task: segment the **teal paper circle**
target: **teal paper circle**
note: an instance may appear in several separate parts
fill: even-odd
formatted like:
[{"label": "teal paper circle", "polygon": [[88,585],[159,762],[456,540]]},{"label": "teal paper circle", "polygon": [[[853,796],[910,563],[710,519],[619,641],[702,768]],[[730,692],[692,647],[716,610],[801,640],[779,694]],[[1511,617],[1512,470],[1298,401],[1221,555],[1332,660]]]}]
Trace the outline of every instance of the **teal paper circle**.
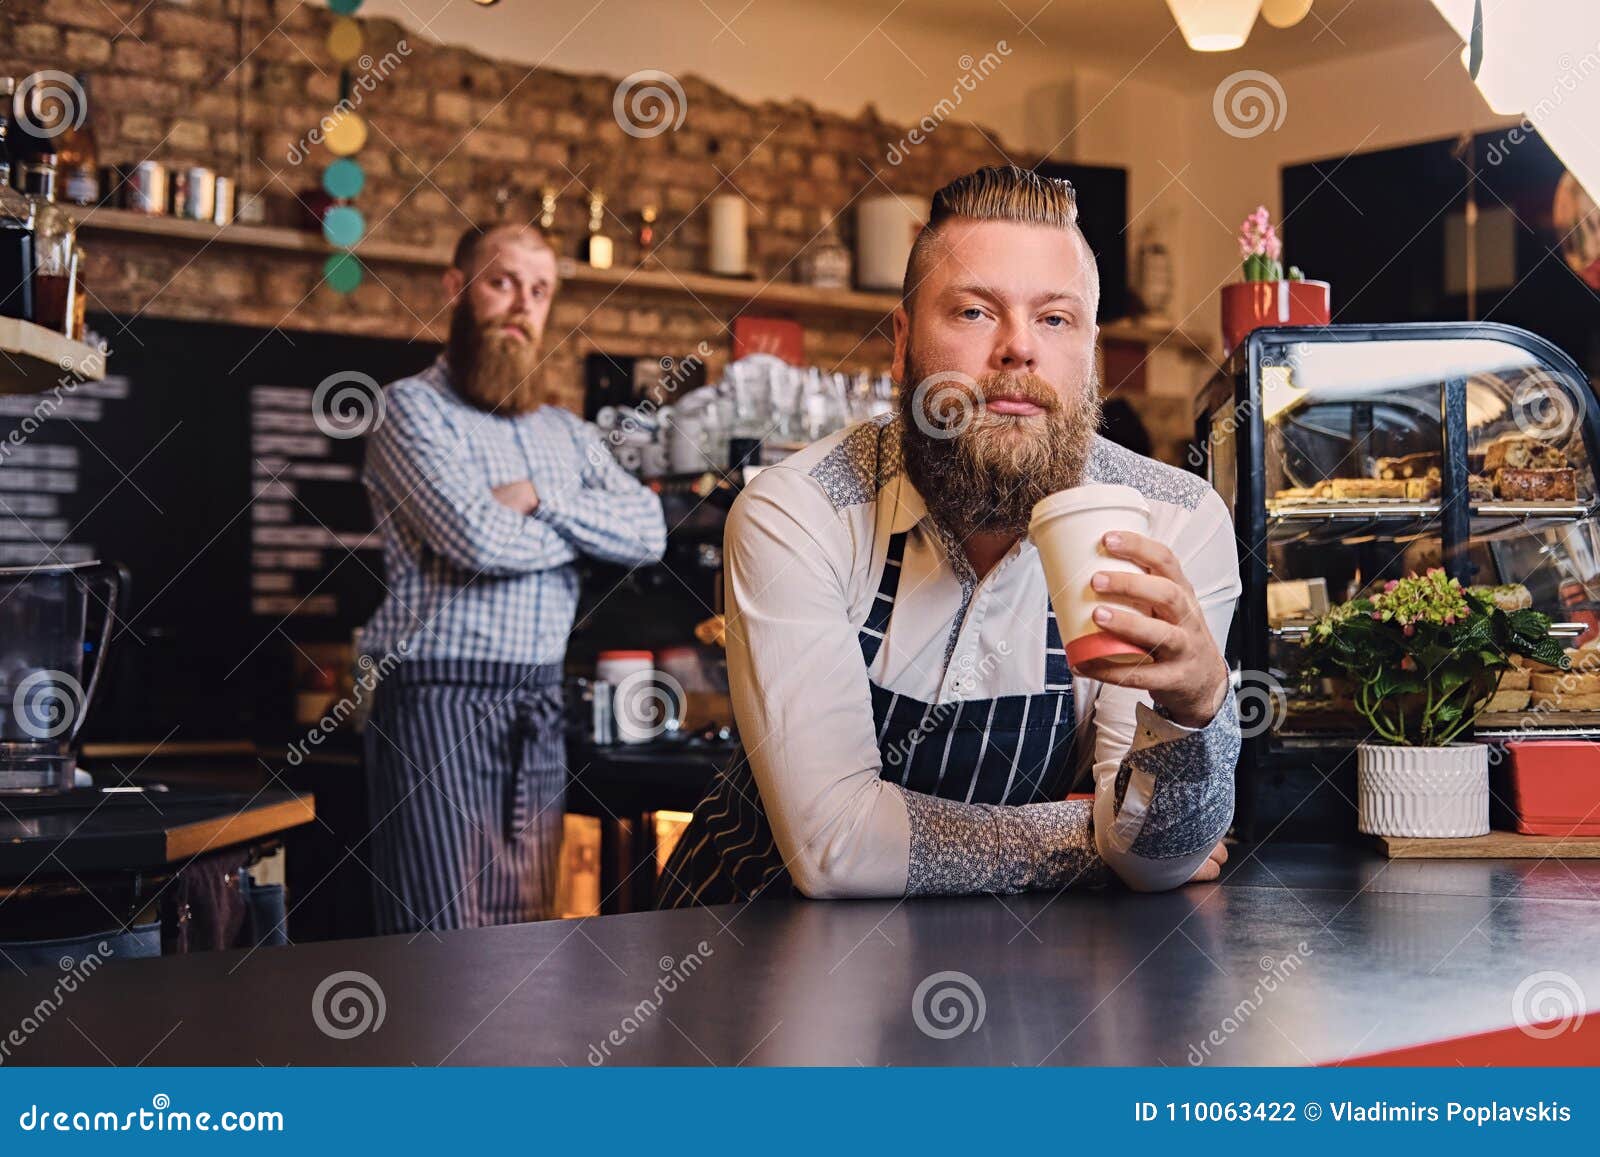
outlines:
[{"label": "teal paper circle", "polygon": [[328,0],[328,8],[336,14],[348,16],[354,14],[361,6],[364,0]]},{"label": "teal paper circle", "polygon": [[336,206],[327,211],[323,220],[323,235],[330,244],[346,248],[352,247],[359,242],[364,233],[365,223],[362,213],[352,206]]},{"label": "teal paper circle", "polygon": [[351,199],[359,195],[364,186],[365,180],[364,171],[358,162],[350,158],[340,158],[330,163],[324,170],[322,176],[322,188],[332,197],[343,200]]},{"label": "teal paper circle", "polygon": [[324,278],[332,289],[341,294],[350,294],[362,283],[362,270],[360,260],[351,253],[339,253],[330,256],[324,263]]}]

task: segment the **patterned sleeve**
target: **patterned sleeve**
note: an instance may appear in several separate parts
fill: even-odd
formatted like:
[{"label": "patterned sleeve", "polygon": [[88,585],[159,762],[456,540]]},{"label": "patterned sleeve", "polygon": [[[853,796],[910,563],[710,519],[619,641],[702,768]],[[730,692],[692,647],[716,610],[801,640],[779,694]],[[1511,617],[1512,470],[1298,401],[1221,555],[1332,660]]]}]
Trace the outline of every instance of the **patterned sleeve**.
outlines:
[{"label": "patterned sleeve", "polygon": [[906,895],[941,895],[975,893],[1012,893],[1035,889],[1055,890],[1105,885],[1112,877],[1096,848],[1092,830],[1092,805],[1086,800],[1007,806],[957,803],[921,793],[903,791],[911,829]]},{"label": "patterned sleeve", "polygon": [[551,526],[518,513],[495,500],[487,479],[477,474],[463,448],[467,436],[456,431],[436,390],[425,384],[404,383],[386,390],[384,417],[369,437],[365,471],[377,518],[392,517],[454,566],[478,574],[505,576],[546,570],[569,563],[576,557],[573,547]]},{"label": "patterned sleeve", "polygon": [[[1096,735],[1094,836],[1103,860],[1127,886],[1142,891],[1158,891],[1182,885],[1200,867],[1232,822],[1241,738],[1236,695],[1231,685],[1213,719],[1196,730],[1173,723],[1145,692],[1102,684],[1095,705]],[[1216,492],[1210,492],[1188,520],[1180,560],[1219,649],[1224,647],[1239,592],[1239,570],[1231,517]]]},{"label": "patterned sleeve", "polygon": [[534,518],[553,528],[579,552],[601,560],[628,566],[641,565],[659,560],[665,551],[666,530],[660,499],[620,467],[601,442],[598,432],[590,423],[575,424],[573,436],[580,463],[568,486],[541,491]]}]

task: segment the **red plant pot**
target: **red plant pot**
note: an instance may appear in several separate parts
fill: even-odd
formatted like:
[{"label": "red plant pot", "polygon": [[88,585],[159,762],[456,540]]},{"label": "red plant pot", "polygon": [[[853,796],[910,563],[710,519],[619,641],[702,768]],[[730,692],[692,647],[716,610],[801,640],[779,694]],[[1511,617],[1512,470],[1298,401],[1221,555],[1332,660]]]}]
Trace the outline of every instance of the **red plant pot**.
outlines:
[{"label": "red plant pot", "polygon": [[1252,330],[1263,326],[1296,325],[1328,325],[1331,319],[1331,290],[1328,282],[1304,280],[1278,280],[1234,283],[1222,286],[1222,327],[1226,354],[1236,348]]},{"label": "red plant pot", "polygon": [[1578,740],[1508,741],[1508,803],[1515,817],[1517,832],[1564,837],[1600,835],[1600,743]]}]

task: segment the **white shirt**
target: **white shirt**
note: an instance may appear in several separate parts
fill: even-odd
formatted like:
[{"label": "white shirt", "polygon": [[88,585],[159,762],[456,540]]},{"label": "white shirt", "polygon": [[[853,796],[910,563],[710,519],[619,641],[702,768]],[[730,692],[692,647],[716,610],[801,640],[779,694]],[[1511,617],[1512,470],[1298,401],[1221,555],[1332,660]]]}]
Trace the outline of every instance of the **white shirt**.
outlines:
[{"label": "white shirt", "polygon": [[[1065,886],[1095,854],[1128,885],[1145,891],[1173,887],[1192,876],[1231,822],[1239,736],[1233,692],[1208,726],[1192,731],[1161,716],[1145,692],[1074,678],[1080,746],[1093,774],[1092,835],[1087,802],[1000,807],[935,800],[883,780],[867,681],[935,704],[1043,691],[1047,590],[1036,548],[1023,539],[981,581],[933,519],[901,467],[898,422],[886,417],[845,430],[762,472],[735,502],[725,536],[729,675],[738,727],[779,849],[800,891],[812,896],[873,896]],[[1221,650],[1241,587],[1232,524],[1224,501],[1201,479],[1096,438],[1085,480],[1134,485],[1151,506],[1150,535],[1174,549]],[[909,529],[898,591],[885,640],[868,672],[856,637],[879,585],[891,534]]]}]

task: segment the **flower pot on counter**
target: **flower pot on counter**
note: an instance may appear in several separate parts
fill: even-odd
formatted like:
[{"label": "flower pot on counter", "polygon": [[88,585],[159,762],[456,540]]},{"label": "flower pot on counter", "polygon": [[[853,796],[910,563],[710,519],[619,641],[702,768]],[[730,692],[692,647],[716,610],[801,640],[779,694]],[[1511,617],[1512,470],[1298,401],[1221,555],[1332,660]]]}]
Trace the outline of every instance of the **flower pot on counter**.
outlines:
[{"label": "flower pot on counter", "polygon": [[1226,354],[1236,348],[1253,329],[1264,326],[1293,325],[1329,325],[1331,318],[1331,286],[1326,281],[1286,280],[1248,281],[1229,284],[1222,287],[1222,327]]},{"label": "flower pot on counter", "polygon": [[1357,747],[1358,829],[1364,833],[1388,836],[1423,837],[1466,837],[1489,833],[1489,805],[1488,748],[1479,743],[1455,743],[1441,747],[1401,746],[1362,744]]},{"label": "flower pot on counter", "polygon": [[1600,746],[1587,740],[1508,741],[1508,766],[1507,800],[1515,818],[1516,830],[1527,834],[1557,836],[1600,836]]}]

